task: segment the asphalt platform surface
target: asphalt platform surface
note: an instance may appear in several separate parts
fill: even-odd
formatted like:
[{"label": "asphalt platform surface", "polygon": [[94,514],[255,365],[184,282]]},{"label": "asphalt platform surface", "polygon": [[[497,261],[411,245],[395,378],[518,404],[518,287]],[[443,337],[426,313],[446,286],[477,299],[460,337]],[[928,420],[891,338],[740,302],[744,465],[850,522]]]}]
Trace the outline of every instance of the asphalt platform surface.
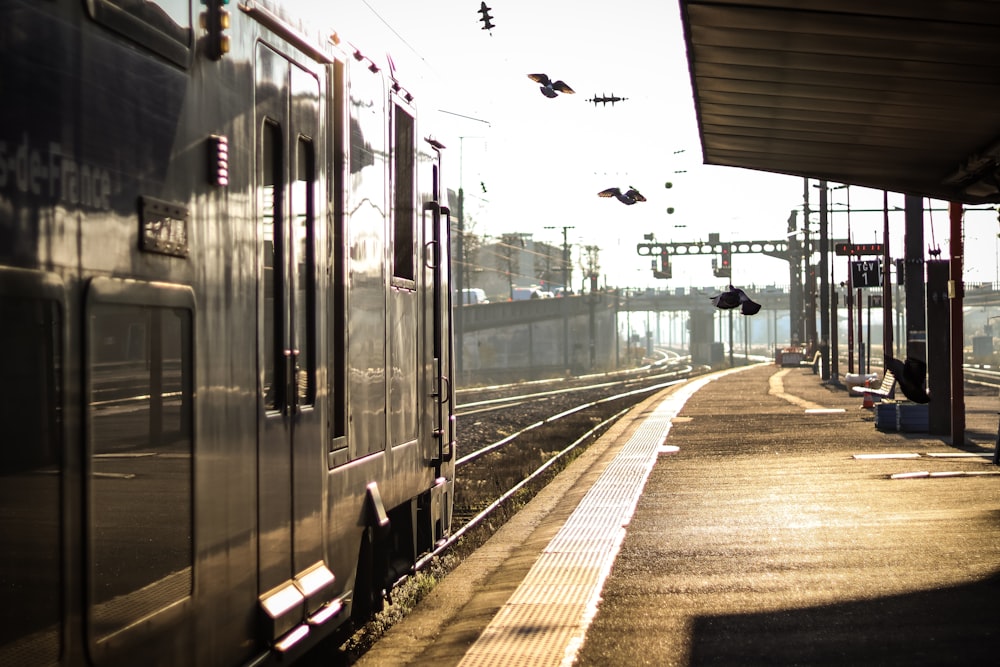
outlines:
[{"label": "asphalt platform surface", "polygon": [[[825,384],[808,369],[783,369],[770,364],[751,367],[710,382],[689,399],[673,422],[664,444],[679,447],[678,453],[659,457],[647,481],[574,664],[587,665],[1000,665],[1000,467],[992,465],[1000,405],[996,390],[966,390],[966,441],[952,445],[950,437],[876,430],[873,412],[842,387]],[[617,449],[662,396],[656,396],[634,409],[476,553],[435,588],[410,617],[396,625],[359,665],[456,665],[506,600]]]}]

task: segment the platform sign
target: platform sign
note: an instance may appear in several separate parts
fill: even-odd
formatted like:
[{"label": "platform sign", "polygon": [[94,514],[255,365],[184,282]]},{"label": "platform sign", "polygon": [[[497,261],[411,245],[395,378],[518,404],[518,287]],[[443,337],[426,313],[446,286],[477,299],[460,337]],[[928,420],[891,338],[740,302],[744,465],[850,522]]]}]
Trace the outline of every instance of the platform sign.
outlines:
[{"label": "platform sign", "polygon": [[851,268],[852,284],[854,288],[864,287],[880,287],[882,284],[881,258],[877,260],[867,260],[851,261]]},{"label": "platform sign", "polygon": [[846,243],[842,242],[835,244],[835,254],[838,256],[853,256],[880,255],[884,255],[884,244],[880,243]]}]

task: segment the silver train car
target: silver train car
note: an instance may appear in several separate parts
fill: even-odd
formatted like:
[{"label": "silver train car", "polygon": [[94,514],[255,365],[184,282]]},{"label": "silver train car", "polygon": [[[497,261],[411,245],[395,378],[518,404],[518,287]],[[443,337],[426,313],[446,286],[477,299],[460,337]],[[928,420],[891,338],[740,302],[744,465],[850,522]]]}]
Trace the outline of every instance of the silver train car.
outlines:
[{"label": "silver train car", "polygon": [[0,425],[0,665],[255,665],[291,662],[380,610],[387,591],[450,533],[455,456],[448,213],[441,171],[443,146],[417,121],[420,96],[399,79],[383,45],[355,46],[305,14],[311,3],[208,0],[0,0]]}]

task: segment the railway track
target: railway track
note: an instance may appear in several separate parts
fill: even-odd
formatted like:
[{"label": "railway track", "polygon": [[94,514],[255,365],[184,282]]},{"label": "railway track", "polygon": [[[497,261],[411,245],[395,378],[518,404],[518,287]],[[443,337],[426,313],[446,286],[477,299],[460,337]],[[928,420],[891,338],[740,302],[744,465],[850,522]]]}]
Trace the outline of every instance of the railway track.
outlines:
[{"label": "railway track", "polygon": [[1000,369],[969,366],[965,366],[962,370],[967,383],[984,387],[1000,389]]},{"label": "railway track", "polygon": [[[683,359],[675,357],[628,374],[525,383],[460,390],[457,409],[460,455],[457,461],[456,492],[452,533],[448,540],[417,564],[417,571],[434,568],[436,577],[444,574],[477,548],[575,456],[602,434],[631,407],[653,392],[703,373],[706,369],[693,367]],[[966,380],[978,391],[1000,390],[1000,370],[965,367]]]},{"label": "railway track", "polygon": [[610,427],[620,416],[652,393],[707,371],[706,367],[695,367],[676,355],[665,355],[641,369],[621,373],[468,389],[458,391],[457,422],[459,457],[456,462],[456,483],[451,536],[415,564],[414,571],[402,577],[393,587],[392,604],[376,619],[359,630],[343,648],[343,656],[362,654],[427,591],[421,582],[427,572],[432,580],[444,576],[467,556],[478,548],[560,471]]},{"label": "railway track", "polygon": [[504,521],[496,516],[513,512],[584,448],[598,437],[631,407],[653,392],[681,382],[704,371],[675,356],[634,372],[611,378],[606,376],[492,387],[466,392],[457,410],[459,439],[462,453],[457,462],[456,487],[452,537],[417,565],[418,569],[460,542],[468,541],[472,533],[488,523],[490,529],[472,541],[478,544]]}]

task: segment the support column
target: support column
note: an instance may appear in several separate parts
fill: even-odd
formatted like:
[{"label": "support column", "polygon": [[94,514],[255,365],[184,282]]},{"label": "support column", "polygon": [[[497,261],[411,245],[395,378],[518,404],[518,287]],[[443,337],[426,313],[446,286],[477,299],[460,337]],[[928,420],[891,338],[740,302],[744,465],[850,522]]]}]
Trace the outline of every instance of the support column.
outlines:
[{"label": "support column", "polygon": [[948,260],[932,259],[926,263],[927,282],[926,287],[927,314],[926,333],[926,349],[928,369],[928,387],[931,398],[928,408],[929,432],[936,435],[949,434],[951,429],[950,347],[948,283],[949,265]]},{"label": "support column", "polygon": [[962,222],[963,204],[952,201],[949,205],[950,227],[950,275],[948,285],[948,294],[950,301],[951,391],[952,395],[951,410],[952,414],[951,431],[953,446],[962,446],[965,441],[965,416],[963,364],[964,360],[963,299],[964,295]]},{"label": "support column", "polygon": [[788,221],[789,297],[789,310],[790,346],[803,345],[805,333],[805,324],[803,316],[803,308],[804,302],[803,295],[802,264],[804,251],[797,235],[791,232],[797,232],[797,211],[792,211]]},{"label": "support column", "polygon": [[819,335],[817,329],[816,296],[816,285],[812,262],[813,251],[810,226],[809,179],[805,177],[803,188],[803,226],[804,234],[803,255],[804,287],[803,291],[805,302],[804,316],[805,320],[804,336],[808,347],[807,352],[812,355],[819,341]]},{"label": "support column", "polygon": [[905,215],[904,257],[904,274],[903,279],[905,299],[906,341],[906,357],[927,361],[926,345],[927,341],[924,288],[924,253],[923,218],[923,198],[907,194],[904,201]]},{"label": "support column", "polygon": [[882,289],[883,321],[883,368],[887,368],[885,361],[893,357],[893,329],[891,275],[890,238],[888,207],[888,192],[883,190],[883,255],[882,260],[883,264]]},{"label": "support column", "polygon": [[[831,380],[831,341],[836,340],[831,331],[830,277],[829,254],[828,186],[826,180],[821,180],[819,184],[820,230],[820,260],[819,264],[820,282],[820,335],[819,348],[822,352],[821,363],[821,379],[825,382]],[[833,327],[836,327],[836,309],[832,313]],[[832,354],[836,354],[835,346]]]}]

